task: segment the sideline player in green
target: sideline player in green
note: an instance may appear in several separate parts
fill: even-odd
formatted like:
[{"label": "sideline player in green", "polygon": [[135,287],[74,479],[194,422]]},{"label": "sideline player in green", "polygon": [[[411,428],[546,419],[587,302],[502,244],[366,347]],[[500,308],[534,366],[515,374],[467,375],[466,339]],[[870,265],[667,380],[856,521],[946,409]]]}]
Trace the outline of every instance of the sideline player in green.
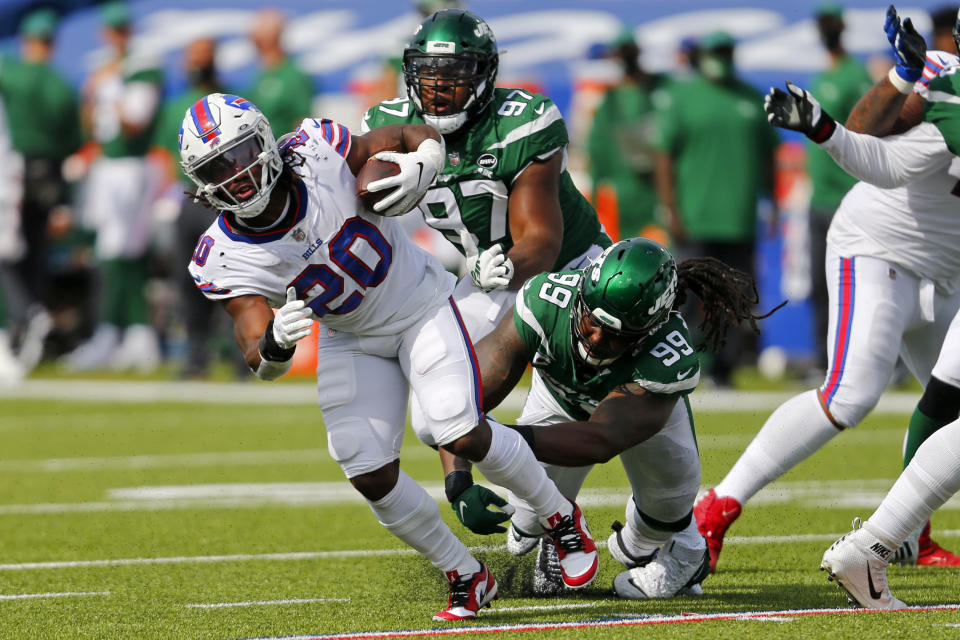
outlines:
[{"label": "sideline player in green", "polygon": [[[361,130],[365,131],[388,124],[425,123],[443,135],[447,154],[444,168],[418,207],[428,225],[440,231],[466,257],[469,276],[460,280],[453,296],[474,343],[492,330],[512,306],[516,291],[531,276],[548,271],[582,268],[612,242],[603,231],[593,208],[577,190],[565,168],[568,134],[558,107],[546,97],[519,89],[494,88],[498,66],[498,47],[491,29],[480,17],[461,9],[446,9],[433,13],[418,27],[403,54],[403,74],[409,97],[388,100],[366,110]],[[416,405],[412,406],[414,427],[422,423]]]},{"label": "sideline player in green", "polygon": [[[621,597],[640,599],[698,593],[710,567],[706,545],[691,515],[700,482],[700,463],[688,395],[700,381],[700,365],[685,322],[676,308],[691,291],[704,305],[704,334],[714,349],[722,343],[728,326],[746,321],[756,331],[752,309],[758,300],[752,278],[712,258],[689,259],[678,266],[669,251],[645,237],[616,242],[586,269],[540,274],[528,280],[516,297],[514,312],[477,344],[486,412],[499,404],[518,382],[529,363],[534,367],[532,387],[516,429],[523,435],[563,494],[576,497],[592,465],[619,455],[633,490],[626,507],[626,525],[615,524],[607,546],[614,558],[628,568],[614,579],[614,592]],[[511,494],[509,501],[514,507],[507,548],[516,555],[528,552],[540,541],[533,590],[544,594],[558,591],[555,549],[544,541],[543,530],[529,506]],[[477,532],[506,518],[485,506],[499,501],[472,480],[466,462],[444,455],[448,494],[462,522]]]}]

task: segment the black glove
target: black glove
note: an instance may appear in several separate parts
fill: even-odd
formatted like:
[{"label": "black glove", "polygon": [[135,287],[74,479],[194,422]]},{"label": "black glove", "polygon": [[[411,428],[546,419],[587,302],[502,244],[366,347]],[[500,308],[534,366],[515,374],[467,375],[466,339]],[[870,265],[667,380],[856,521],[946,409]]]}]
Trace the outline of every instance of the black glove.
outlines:
[{"label": "black glove", "polygon": [[926,61],[926,44],[924,39],[915,29],[909,17],[902,24],[895,8],[891,3],[888,9],[884,29],[896,59],[895,73],[903,80],[912,84],[921,77]]},{"label": "black glove", "polygon": [[[510,519],[515,509],[496,493],[483,486],[474,484],[469,471],[458,470],[450,473],[445,480],[447,498],[461,523],[475,533],[482,535],[505,532],[506,528],[499,525]],[[491,504],[500,508],[499,512],[486,508]]]},{"label": "black glove", "polygon": [[808,92],[788,81],[785,83],[786,91],[773,87],[764,99],[764,109],[767,113],[769,122],[777,127],[801,132],[816,143],[821,143],[830,138],[836,128],[836,122],[821,107],[814,97]]}]

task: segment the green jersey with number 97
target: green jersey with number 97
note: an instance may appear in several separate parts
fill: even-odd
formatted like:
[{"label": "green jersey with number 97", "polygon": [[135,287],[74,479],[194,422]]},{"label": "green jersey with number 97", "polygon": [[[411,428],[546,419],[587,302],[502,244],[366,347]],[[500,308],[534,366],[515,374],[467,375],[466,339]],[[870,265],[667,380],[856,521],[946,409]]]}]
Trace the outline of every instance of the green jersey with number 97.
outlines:
[{"label": "green jersey with number 97", "polygon": [[575,356],[571,321],[582,271],[565,271],[556,273],[541,274],[529,279],[518,293],[514,313],[515,326],[525,345],[529,359],[544,381],[548,390],[563,410],[574,420],[587,420],[599,402],[618,386],[627,383],[635,383],[646,391],[658,395],[687,395],[698,385],[700,374],[699,359],[692,346],[688,329],[680,313],[672,312],[665,323],[631,352],[626,353],[610,364],[592,368],[584,366]]},{"label": "green jersey with number 97", "polygon": [[[437,229],[463,253],[458,231],[464,227],[472,234],[481,251],[499,242],[507,252],[513,245],[509,227],[508,199],[514,180],[534,161],[547,159],[555,153],[563,153],[568,141],[567,131],[559,109],[546,97],[517,89],[496,88],[491,104],[477,119],[456,133],[445,136],[447,158],[443,169],[418,207],[429,225]],[[554,269],[558,269],[583,253],[592,245],[609,246],[611,241],[603,232],[593,208],[576,188],[565,168],[560,176],[559,199],[563,217],[563,241]],[[408,98],[385,101],[367,110],[362,125],[363,131],[390,124],[424,123]]]}]

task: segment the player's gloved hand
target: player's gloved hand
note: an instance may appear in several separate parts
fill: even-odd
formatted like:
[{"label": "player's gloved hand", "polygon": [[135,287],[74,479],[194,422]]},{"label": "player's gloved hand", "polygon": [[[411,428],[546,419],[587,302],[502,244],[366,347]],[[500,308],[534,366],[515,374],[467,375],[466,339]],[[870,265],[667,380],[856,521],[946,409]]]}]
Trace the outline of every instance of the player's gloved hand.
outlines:
[{"label": "player's gloved hand", "polygon": [[388,217],[402,215],[414,207],[424,195],[438,173],[442,170],[444,161],[442,144],[437,141],[429,138],[420,144],[416,151],[408,153],[385,151],[373,155],[380,160],[397,163],[400,167],[399,174],[368,183],[367,192],[375,192],[393,188],[393,192],[374,205],[374,211]]},{"label": "player's gloved hand", "polygon": [[496,289],[504,289],[509,285],[514,273],[514,267],[512,262],[503,251],[502,245],[498,243],[480,253],[474,238],[467,229],[460,229],[459,233],[462,247],[465,253],[467,270],[475,284],[484,291],[488,291]]},{"label": "player's gloved hand", "polygon": [[292,349],[297,342],[311,333],[313,322],[311,318],[312,310],[305,306],[304,300],[298,300],[295,287],[288,287],[286,302],[277,312],[272,325],[273,340],[283,349]]},{"label": "player's gloved hand", "polygon": [[[496,493],[481,485],[474,484],[469,471],[459,470],[449,473],[446,479],[447,498],[461,523],[475,533],[482,535],[506,532],[505,527],[499,525],[509,519],[516,509]],[[489,509],[490,504],[499,507],[499,511]]]},{"label": "player's gloved hand", "polygon": [[807,91],[788,81],[785,84],[787,91],[772,87],[764,101],[764,107],[770,123],[777,127],[801,132],[816,143],[822,143],[832,135],[836,128],[836,124],[832,117],[823,110],[817,100]]},{"label": "player's gloved hand", "polygon": [[896,60],[895,73],[902,80],[911,85],[921,77],[925,65],[926,55],[926,44],[924,39],[915,29],[910,18],[901,22],[894,5],[888,7],[884,28],[887,38],[891,45]]}]

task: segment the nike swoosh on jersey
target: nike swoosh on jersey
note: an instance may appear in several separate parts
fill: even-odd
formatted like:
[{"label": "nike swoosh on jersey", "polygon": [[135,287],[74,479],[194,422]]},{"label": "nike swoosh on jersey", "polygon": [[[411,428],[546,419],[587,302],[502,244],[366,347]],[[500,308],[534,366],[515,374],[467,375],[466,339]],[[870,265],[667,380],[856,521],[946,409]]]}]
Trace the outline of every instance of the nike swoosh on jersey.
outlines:
[{"label": "nike swoosh on jersey", "polygon": [[465,517],[464,512],[464,508],[467,504],[463,501],[461,501],[459,506],[459,510],[461,522],[463,522]]},{"label": "nike swoosh on jersey", "polygon": [[677,374],[677,381],[682,380],[689,376],[692,371],[693,371],[693,367],[690,368]]},{"label": "nike swoosh on jersey", "polygon": [[534,109],[534,110],[537,115],[541,115],[543,112],[545,107],[545,103],[541,103],[539,106]]}]

